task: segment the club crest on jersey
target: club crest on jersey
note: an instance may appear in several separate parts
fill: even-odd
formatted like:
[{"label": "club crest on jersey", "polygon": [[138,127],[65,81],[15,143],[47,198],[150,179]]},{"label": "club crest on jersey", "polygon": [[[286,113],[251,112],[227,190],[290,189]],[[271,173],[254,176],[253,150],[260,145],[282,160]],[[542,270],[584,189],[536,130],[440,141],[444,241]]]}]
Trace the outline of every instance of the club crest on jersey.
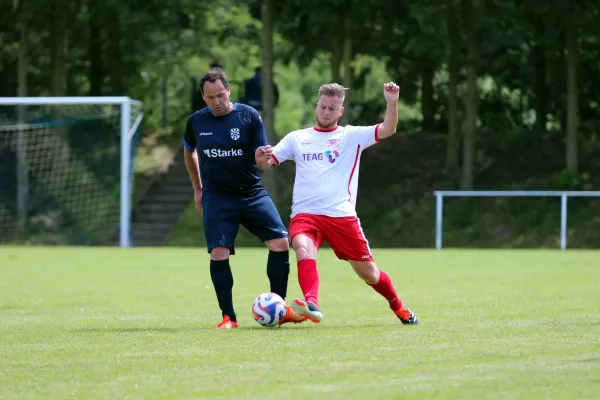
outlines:
[{"label": "club crest on jersey", "polygon": [[328,147],[335,147],[339,145],[340,141],[339,139],[329,139],[328,142]]},{"label": "club crest on jersey", "polygon": [[232,128],[230,131],[231,138],[234,140],[238,140],[240,137],[240,132],[239,128]]},{"label": "club crest on jersey", "polygon": [[330,163],[334,163],[337,158],[339,155],[338,151],[334,150],[335,151],[327,151],[324,153],[325,155],[328,159]]}]

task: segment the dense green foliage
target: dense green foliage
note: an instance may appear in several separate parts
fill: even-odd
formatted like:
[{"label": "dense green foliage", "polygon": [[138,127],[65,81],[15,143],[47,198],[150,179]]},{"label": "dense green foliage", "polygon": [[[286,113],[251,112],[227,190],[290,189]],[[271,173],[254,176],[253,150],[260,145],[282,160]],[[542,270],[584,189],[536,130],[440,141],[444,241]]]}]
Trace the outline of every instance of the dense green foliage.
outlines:
[{"label": "dense green foliage", "polygon": [[[278,135],[312,124],[316,90],[321,83],[336,79],[351,87],[346,124],[374,124],[382,118],[381,83],[392,79],[402,85],[399,136],[364,153],[358,211],[374,246],[431,246],[434,204],[431,192],[436,189],[595,189],[600,182],[600,144],[598,140],[600,84],[596,78],[600,72],[600,45],[599,4],[589,1],[552,0],[542,4],[509,0],[422,1],[418,2],[375,0],[367,3],[355,0],[294,0],[268,3],[274,24],[274,79],[283,95],[275,114],[275,130]],[[224,0],[213,2],[182,0],[164,3],[156,0],[118,2],[114,1],[80,0],[67,4],[52,0],[41,14],[39,0],[20,0],[0,3],[0,82],[0,96],[27,95],[126,95],[142,100],[146,107],[145,134],[180,135],[190,110],[193,81],[215,60],[223,64],[231,79],[234,99],[241,99],[241,82],[252,75],[254,67],[261,64],[261,1]],[[446,209],[447,244],[490,246],[556,246],[559,208],[556,200],[477,200],[451,201]],[[599,200],[574,200],[570,209],[573,246],[596,246],[599,239]],[[283,214],[289,207],[293,167],[281,174],[277,195]]]}]

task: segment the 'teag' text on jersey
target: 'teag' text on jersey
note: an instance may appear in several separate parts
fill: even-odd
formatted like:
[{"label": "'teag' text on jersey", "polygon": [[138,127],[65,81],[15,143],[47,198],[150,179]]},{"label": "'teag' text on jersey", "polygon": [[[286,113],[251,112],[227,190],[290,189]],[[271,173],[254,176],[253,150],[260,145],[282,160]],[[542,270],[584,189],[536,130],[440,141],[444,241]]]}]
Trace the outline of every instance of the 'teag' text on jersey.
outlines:
[{"label": "'teag' text on jersey", "polygon": [[203,185],[209,190],[214,189],[237,192],[244,191],[260,186],[260,176],[255,160],[255,152],[257,148],[267,144],[264,126],[261,118],[257,111],[251,107],[236,103],[231,113],[221,117],[216,117],[211,113],[209,108],[202,109],[190,116],[187,122],[184,145],[188,151],[197,150],[200,158],[200,171]]}]

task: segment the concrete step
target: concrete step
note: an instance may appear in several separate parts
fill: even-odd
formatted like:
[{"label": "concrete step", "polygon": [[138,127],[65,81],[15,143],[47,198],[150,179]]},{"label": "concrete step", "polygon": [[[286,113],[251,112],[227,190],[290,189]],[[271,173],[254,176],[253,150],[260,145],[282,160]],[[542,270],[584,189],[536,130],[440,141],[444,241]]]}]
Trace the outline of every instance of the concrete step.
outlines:
[{"label": "concrete step", "polygon": [[132,213],[132,234],[135,246],[158,246],[162,245],[185,210],[193,200],[193,190],[183,160],[183,155],[177,155],[175,161],[171,166],[168,172],[160,179],[153,183],[145,195],[137,204]]},{"label": "concrete step", "polygon": [[[183,204],[187,204],[193,200],[193,193],[174,192],[170,192],[166,191],[167,192],[159,193],[155,194],[152,198],[153,201],[152,204],[175,204],[179,205]],[[145,204],[150,204],[149,202]]]},{"label": "concrete step", "polygon": [[184,209],[194,200],[188,199],[184,201],[172,201],[164,200],[158,201],[154,203],[147,203],[140,206],[136,208],[134,215],[141,217],[149,216],[155,213],[163,213],[172,214],[181,212]]},{"label": "concrete step", "polygon": [[132,215],[132,225],[143,223],[156,223],[163,224],[171,221],[174,225],[178,221],[182,214],[182,211],[178,210],[172,210],[171,212],[153,213],[139,214],[141,215],[135,214]]},{"label": "concrete step", "polygon": [[166,184],[164,190],[160,192],[164,192],[178,194],[182,194],[180,193],[186,194],[193,195],[194,191],[191,185],[189,184],[182,185]]},{"label": "concrete step", "polygon": [[172,220],[169,221],[153,222],[146,222],[148,221],[134,223],[132,226],[134,233],[148,232],[153,234],[156,232],[162,232],[171,228],[176,223]]},{"label": "concrete step", "polygon": [[164,178],[163,176],[163,180],[167,180],[170,182],[175,182],[183,184],[186,184],[191,187],[191,182],[187,173],[187,171],[184,171],[184,173],[179,173],[167,174]]}]

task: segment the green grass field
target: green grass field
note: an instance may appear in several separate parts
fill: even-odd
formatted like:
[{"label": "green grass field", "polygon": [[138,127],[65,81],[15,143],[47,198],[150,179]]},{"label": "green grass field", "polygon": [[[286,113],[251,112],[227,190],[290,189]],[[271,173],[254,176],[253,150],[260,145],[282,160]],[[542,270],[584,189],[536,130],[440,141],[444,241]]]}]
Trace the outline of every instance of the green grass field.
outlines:
[{"label": "green grass field", "polygon": [[[231,261],[235,279],[234,297],[241,329],[217,332],[213,327],[220,319],[204,249],[139,249],[0,247],[0,399],[182,399],[215,398],[238,399],[404,399],[600,399],[600,251],[445,251],[374,250],[377,262],[393,279],[400,295],[420,318],[420,326],[402,326],[387,307],[387,302],[355,276],[348,264],[336,260],[326,249],[318,256],[322,280],[320,305],[326,317],[321,324],[288,325],[271,329],[259,327],[250,313],[253,297],[269,289],[264,267],[266,251],[241,248]],[[294,260],[290,283],[290,298],[300,295]]]}]

